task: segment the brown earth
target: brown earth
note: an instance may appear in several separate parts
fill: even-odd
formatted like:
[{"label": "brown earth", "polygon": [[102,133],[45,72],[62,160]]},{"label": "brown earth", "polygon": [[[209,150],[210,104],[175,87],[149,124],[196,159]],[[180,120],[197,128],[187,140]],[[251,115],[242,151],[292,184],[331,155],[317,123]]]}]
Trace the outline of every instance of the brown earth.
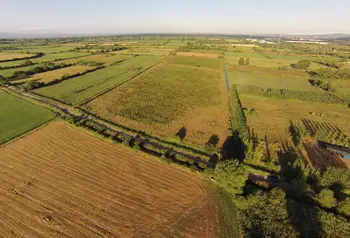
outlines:
[{"label": "brown earth", "polygon": [[114,144],[101,140],[61,122],[55,122],[21,139],[0,148],[0,236],[9,237],[181,237],[218,237],[219,210],[211,189],[200,177],[178,168],[173,167],[139,152],[135,152]]}]

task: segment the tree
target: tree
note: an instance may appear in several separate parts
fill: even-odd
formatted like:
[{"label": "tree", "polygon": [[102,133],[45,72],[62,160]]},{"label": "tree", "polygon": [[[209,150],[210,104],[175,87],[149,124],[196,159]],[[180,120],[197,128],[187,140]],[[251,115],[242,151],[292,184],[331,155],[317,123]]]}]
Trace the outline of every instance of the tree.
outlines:
[{"label": "tree", "polygon": [[237,160],[232,160],[228,161],[225,161],[218,164],[216,168],[215,173],[216,180],[220,186],[227,190],[230,193],[234,195],[242,194],[243,192],[243,188],[248,178],[248,171],[242,166],[240,164]]},{"label": "tree", "polygon": [[0,86],[5,86],[9,83],[8,82],[5,77],[4,78],[1,74],[0,76]]},{"label": "tree", "polygon": [[251,59],[247,58],[245,64],[247,66],[249,66],[250,62],[250,60]]},{"label": "tree", "polygon": [[336,203],[336,200],[334,196],[334,192],[332,190],[328,189],[324,189],[318,194],[317,199],[321,204],[322,205],[328,208],[335,207]]},{"label": "tree", "polygon": [[245,61],[244,58],[240,58],[238,63],[240,66],[244,66],[245,65]]}]

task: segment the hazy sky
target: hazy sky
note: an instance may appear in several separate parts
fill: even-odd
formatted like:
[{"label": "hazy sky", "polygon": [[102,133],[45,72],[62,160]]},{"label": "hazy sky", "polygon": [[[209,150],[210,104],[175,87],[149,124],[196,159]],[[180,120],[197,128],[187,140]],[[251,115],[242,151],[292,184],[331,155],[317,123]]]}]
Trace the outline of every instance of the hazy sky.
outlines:
[{"label": "hazy sky", "polygon": [[64,33],[190,33],[304,33],[331,33],[338,32],[350,33],[350,0],[220,0],[113,0],[1,0],[0,19],[0,32],[17,32],[30,31],[37,32],[46,31]]}]

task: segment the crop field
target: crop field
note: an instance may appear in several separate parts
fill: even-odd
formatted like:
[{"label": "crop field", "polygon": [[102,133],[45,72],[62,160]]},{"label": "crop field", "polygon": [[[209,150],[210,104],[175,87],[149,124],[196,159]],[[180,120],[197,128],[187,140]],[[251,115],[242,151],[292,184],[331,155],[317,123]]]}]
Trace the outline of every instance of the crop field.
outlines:
[{"label": "crop field", "polygon": [[160,60],[160,56],[147,55],[149,56],[137,56],[122,62],[78,77],[67,80],[55,85],[47,87],[39,88],[36,92],[45,96],[50,97],[69,104],[76,104],[122,81],[140,72]]},{"label": "crop field", "polygon": [[49,110],[33,104],[11,95],[1,90],[0,91],[0,144],[6,142],[43,124],[56,116]]},{"label": "crop field", "polygon": [[66,76],[68,77],[74,75],[83,73],[84,71],[93,69],[94,67],[87,66],[83,65],[74,65],[72,66],[55,70],[46,72],[40,73],[28,78],[17,80],[13,80],[12,83],[16,84],[20,84],[29,81],[36,81],[46,83],[44,84],[50,83],[61,78],[62,76]]},{"label": "crop field", "polygon": [[132,55],[124,55],[122,54],[126,52],[124,51],[119,51],[121,52],[112,53],[98,54],[94,55],[90,55],[80,58],[75,59],[61,60],[56,63],[65,63],[67,64],[76,63],[82,60],[87,61],[91,61],[103,63],[108,65],[133,57]]},{"label": "crop field", "polygon": [[195,56],[199,57],[214,58],[218,58],[219,54],[213,53],[204,53],[188,52],[177,52],[176,56],[177,55],[182,56]]},{"label": "crop field", "polygon": [[19,59],[29,57],[33,55],[34,54],[26,54],[10,52],[0,52],[0,61],[2,61],[14,59]]},{"label": "crop field", "polygon": [[166,64],[170,64],[174,65],[191,67],[194,68],[222,70],[223,68],[223,61],[216,59],[200,57],[190,56],[192,57],[186,56],[174,56],[167,58],[165,61]]},{"label": "crop field", "polygon": [[33,52],[38,53],[36,52],[41,52],[45,54],[59,53],[62,52],[71,51],[75,49],[75,47],[71,46],[36,46],[34,47],[23,47],[18,51],[26,51]]},{"label": "crop field", "polygon": [[61,122],[54,122],[0,149],[0,172],[0,198],[4,205],[0,207],[1,225],[1,234],[6,237],[150,237],[198,237],[211,238],[220,237],[221,227],[225,227],[225,222],[222,218],[222,212],[214,190],[198,175],[176,168],[150,157],[101,140]]},{"label": "crop field", "polygon": [[[330,105],[318,103],[302,102],[275,99],[246,95],[240,95],[242,106],[247,109],[247,115],[248,126],[258,134],[259,138],[263,138],[267,134],[268,139],[276,142],[289,137],[289,133],[288,129],[291,121],[295,122],[300,122],[301,119],[307,119],[315,121],[328,123],[341,129],[342,132],[348,136],[350,135],[350,129],[349,125],[350,117],[350,111],[345,106],[335,105]],[[254,108],[255,113],[248,113]]]},{"label": "crop field", "polygon": [[[90,53],[78,52],[64,52],[62,53],[48,54],[38,58],[33,59],[29,60],[32,61],[34,63],[41,63],[58,60],[61,59],[65,59],[79,57],[87,55],[90,55]],[[22,65],[25,61],[26,60],[18,60],[20,61],[16,61],[2,62],[0,63],[0,67],[13,67]]]},{"label": "crop field", "polygon": [[293,90],[308,91],[320,91],[320,89],[315,87],[311,86],[308,80],[311,77],[306,72],[297,70],[290,69],[286,71],[277,69],[256,67],[238,66],[232,66],[228,68],[229,80],[230,84],[237,84],[258,85],[263,88],[281,88]]},{"label": "crop field", "polygon": [[227,132],[228,113],[227,104],[227,96],[223,76],[224,71],[193,67],[182,67],[187,64],[191,65],[194,61],[203,66],[215,68],[221,67],[221,61],[217,63],[211,59],[186,57],[182,56],[179,58],[187,59],[180,65],[178,56],[166,60],[151,70],[144,73],[126,84],[120,86],[106,93],[87,104],[84,108],[100,116],[116,122],[121,123],[140,130],[144,130],[156,135],[168,138],[172,138],[182,129],[182,135],[184,142],[201,146],[205,145],[211,137],[216,135],[219,139],[216,145],[218,146],[226,140]]}]

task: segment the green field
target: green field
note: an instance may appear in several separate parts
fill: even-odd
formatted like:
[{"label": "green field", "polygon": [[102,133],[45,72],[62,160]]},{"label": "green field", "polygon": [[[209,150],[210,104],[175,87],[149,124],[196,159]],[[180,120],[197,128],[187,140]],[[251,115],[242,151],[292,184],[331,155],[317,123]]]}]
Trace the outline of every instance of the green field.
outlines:
[{"label": "green field", "polygon": [[14,138],[43,124],[56,116],[52,112],[44,108],[33,104],[11,95],[1,90],[0,91],[0,102],[1,100],[0,109],[0,144],[1,144]]},{"label": "green field", "polygon": [[202,68],[217,69],[219,70],[223,68],[223,61],[216,59],[200,57],[188,56],[173,56],[166,59],[165,63],[170,64],[180,65],[192,67]]},{"label": "green field", "polygon": [[160,60],[160,56],[147,55],[149,56],[137,56],[112,66],[107,67],[79,77],[70,79],[58,84],[52,86],[40,88],[36,92],[45,96],[59,100],[69,104],[76,104],[82,101],[119,82],[140,72]]},{"label": "green field", "polygon": [[[87,55],[90,55],[90,53],[82,52],[62,52],[64,53],[48,54],[38,58],[31,59],[32,62],[35,63],[42,63],[57,60],[62,59],[66,59],[70,58],[79,57]],[[24,60],[20,60],[16,61],[12,61],[4,62],[0,63],[0,67],[9,67],[9,66],[13,67],[18,66],[24,63],[26,61]]]},{"label": "green field", "polygon": [[36,46],[32,47],[21,47],[20,50],[14,50],[14,52],[19,52],[24,51],[35,52],[33,53],[41,52],[45,54],[49,54],[62,52],[74,50],[77,47],[71,46]]},{"label": "green field", "polygon": [[290,69],[285,71],[276,69],[268,68],[253,67],[241,66],[231,66],[228,70],[229,80],[230,84],[238,84],[257,85],[262,88],[277,88],[294,90],[307,91],[320,91],[320,89],[315,87],[311,86],[308,80],[310,76],[306,72],[298,70]]}]

